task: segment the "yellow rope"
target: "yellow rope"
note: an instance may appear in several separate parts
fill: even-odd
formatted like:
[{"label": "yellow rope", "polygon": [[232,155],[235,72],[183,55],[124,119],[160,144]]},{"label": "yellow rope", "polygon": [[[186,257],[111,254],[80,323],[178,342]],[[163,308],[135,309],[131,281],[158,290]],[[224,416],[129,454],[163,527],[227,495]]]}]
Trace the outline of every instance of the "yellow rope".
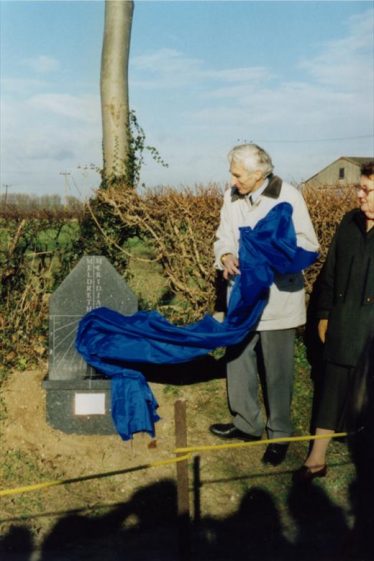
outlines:
[{"label": "yellow rope", "polygon": [[158,461],[121,470],[103,473],[92,474],[80,477],[70,479],[49,481],[29,485],[16,488],[0,490],[0,497],[24,493],[42,489],[62,485],[84,481],[97,478],[100,478],[127,473],[140,470],[166,465],[184,461],[190,458],[190,454],[185,454],[185,455]]},{"label": "yellow rope", "polygon": [[188,460],[193,452],[213,451],[258,446],[273,443],[280,443],[295,442],[333,438],[346,437],[347,433],[343,432],[330,435],[301,436],[291,437],[285,437],[247,442],[233,443],[229,443],[218,445],[194,446],[190,447],[176,448],[175,453],[180,455],[178,457],[161,460],[121,470],[87,475],[80,477],[62,480],[48,481],[20,487],[16,488],[0,490],[0,497],[24,493],[56,486],[68,484],[99,478],[108,477],[161,466]]},{"label": "yellow rope", "polygon": [[196,446],[190,447],[176,448],[175,453],[189,453],[207,451],[213,451],[217,450],[238,448],[245,447],[250,447],[273,443],[278,443],[297,442],[310,440],[314,440],[343,437],[347,436],[347,433],[343,432],[341,433],[335,433],[331,435],[298,436],[294,437],[283,437],[271,439],[265,439],[247,442],[233,443],[218,445]]}]

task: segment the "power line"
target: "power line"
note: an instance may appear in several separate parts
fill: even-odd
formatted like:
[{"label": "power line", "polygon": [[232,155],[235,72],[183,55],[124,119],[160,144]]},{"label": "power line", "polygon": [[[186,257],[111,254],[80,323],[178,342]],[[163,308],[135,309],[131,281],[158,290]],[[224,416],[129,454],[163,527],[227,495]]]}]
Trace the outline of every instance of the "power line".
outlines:
[{"label": "power line", "polygon": [[272,140],[256,139],[256,142],[279,143],[300,143],[323,142],[329,142],[333,141],[352,140],[374,138],[374,135],[369,135],[350,136],[344,137],[327,138],[315,139],[307,139],[299,140],[301,139],[296,140],[296,139],[292,140],[286,139],[280,140],[282,139]]}]

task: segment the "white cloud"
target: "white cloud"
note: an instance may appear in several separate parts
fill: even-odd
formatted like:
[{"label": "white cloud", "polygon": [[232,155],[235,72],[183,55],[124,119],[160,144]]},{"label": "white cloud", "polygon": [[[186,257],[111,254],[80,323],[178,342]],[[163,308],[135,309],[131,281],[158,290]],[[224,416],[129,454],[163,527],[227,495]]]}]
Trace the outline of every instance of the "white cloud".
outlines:
[{"label": "white cloud", "polygon": [[131,63],[134,67],[143,71],[146,70],[160,74],[168,74],[181,73],[184,69],[188,72],[198,72],[201,66],[202,62],[201,60],[186,57],[180,52],[174,49],[163,48],[156,51],[135,57],[132,59]]},{"label": "white cloud", "polygon": [[191,78],[195,79],[201,75],[202,60],[185,57],[181,52],[171,49],[161,49],[154,52],[137,56],[130,60],[130,75],[134,75],[132,81],[144,88],[149,88],[176,89],[188,84]]},{"label": "white cloud", "polygon": [[60,62],[56,59],[52,57],[45,55],[40,55],[34,58],[27,58],[22,61],[23,64],[31,70],[38,73],[43,74],[48,74],[57,71],[60,67]]},{"label": "white cloud", "polygon": [[26,91],[29,95],[33,92],[37,92],[43,89],[49,85],[47,81],[39,79],[32,78],[6,77],[1,77],[1,90],[4,95],[8,94],[13,96],[15,95],[24,97],[25,93]]},{"label": "white cloud", "polygon": [[248,82],[254,84],[268,80],[274,77],[268,68],[255,66],[253,67],[241,67],[232,69],[214,70],[209,70],[206,72],[202,72],[206,79],[213,79],[222,82],[237,83]]},{"label": "white cloud", "polygon": [[319,83],[329,86],[353,91],[362,89],[363,81],[369,81],[372,87],[374,74],[373,69],[373,40],[374,10],[370,9],[366,12],[352,17],[349,22],[349,31],[346,37],[328,42],[322,46],[322,51],[317,57],[300,62],[300,66],[310,73],[311,77]]},{"label": "white cloud", "polygon": [[[179,115],[173,114],[178,130],[216,131],[226,135],[230,130],[247,131],[252,138],[254,133],[270,138],[297,139],[348,136],[367,132],[372,114],[372,93],[371,72],[373,65],[373,38],[372,29],[373,9],[364,14],[351,18],[347,35],[343,38],[320,45],[320,52],[317,56],[300,62],[300,67],[307,72],[307,79],[288,81],[275,74],[271,67],[242,67],[227,69],[212,69],[200,59],[193,59],[176,50],[165,49],[134,59],[135,87],[178,89],[178,93],[174,94]],[[369,87],[362,87],[362,81],[367,78]]]},{"label": "white cloud", "polygon": [[[342,29],[342,38],[318,45],[318,55],[300,62],[298,79],[289,80],[271,67],[210,68],[203,60],[184,57],[182,52],[162,50],[143,60],[142,81],[136,81],[137,86],[145,85],[149,88],[174,87],[175,107],[170,104],[168,119],[164,125],[157,122],[157,128],[163,132],[162,142],[156,144],[167,161],[179,163],[165,170],[158,170],[152,164],[144,172],[144,179],[153,183],[156,176],[169,183],[179,184],[181,178],[194,181],[225,180],[227,171],[226,154],[233,143],[251,140],[261,142],[274,156],[280,174],[301,180],[340,155],[368,155],[372,152],[373,138],[353,140],[349,138],[373,133],[373,9],[349,19],[346,34]],[[152,120],[159,109],[152,103]],[[153,129],[145,120],[142,124],[146,131]],[[160,99],[166,98],[169,94],[164,93]],[[137,80],[141,73],[135,72]],[[172,131],[168,121],[173,123]]]},{"label": "white cloud", "polygon": [[133,74],[133,78],[132,83],[144,88],[177,89],[183,87],[194,85],[203,86],[212,82],[225,83],[261,82],[267,80],[273,76],[265,67],[256,66],[222,69],[218,69],[207,68],[203,59],[187,57],[181,52],[173,49],[158,49],[160,50],[147,54],[138,56],[131,60],[131,70]]},{"label": "white cloud", "polygon": [[51,94],[45,94],[35,95],[26,101],[27,105],[45,114],[48,113],[57,115],[81,122],[92,123],[96,123],[100,118],[100,101],[98,96],[90,95],[75,96],[67,94]]},{"label": "white cloud", "polygon": [[63,179],[59,175],[62,170],[69,170],[76,178],[78,184],[86,194],[90,188],[97,186],[99,182],[98,175],[90,171],[84,174],[78,168],[92,163],[100,167],[102,159],[101,148],[101,128],[99,100],[97,96],[77,96],[51,94],[35,96],[24,100],[7,97],[2,100],[2,160],[5,164],[1,173],[7,172],[0,181],[13,184],[15,189],[37,192],[54,193],[63,188]]}]

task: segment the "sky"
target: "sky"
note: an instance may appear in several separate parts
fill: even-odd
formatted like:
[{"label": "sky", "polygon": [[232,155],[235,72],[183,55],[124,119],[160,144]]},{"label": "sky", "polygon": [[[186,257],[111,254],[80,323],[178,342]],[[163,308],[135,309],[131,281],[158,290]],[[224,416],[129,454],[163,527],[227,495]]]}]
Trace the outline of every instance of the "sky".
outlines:
[{"label": "sky", "polygon": [[[146,155],[141,177],[146,186],[170,185],[176,187],[215,182],[223,185],[229,181],[227,154],[235,144],[255,141],[272,155],[276,175],[297,184],[341,156],[374,156],[374,1],[245,1],[227,0],[181,1],[135,0],[131,40],[129,79],[130,105],[146,135],[146,143],[156,148],[169,167],[163,167]],[[86,198],[100,183],[98,171],[102,165],[102,140],[99,84],[105,2],[100,0],[68,1],[0,0],[1,34],[1,114],[0,129],[1,167],[0,192],[71,195]]]}]

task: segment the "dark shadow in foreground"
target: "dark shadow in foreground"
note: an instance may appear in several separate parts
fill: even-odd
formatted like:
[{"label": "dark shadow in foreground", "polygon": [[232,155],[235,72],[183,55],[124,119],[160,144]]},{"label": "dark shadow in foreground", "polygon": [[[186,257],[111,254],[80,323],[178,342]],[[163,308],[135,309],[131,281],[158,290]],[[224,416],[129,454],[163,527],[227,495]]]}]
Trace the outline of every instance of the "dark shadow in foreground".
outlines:
[{"label": "dark shadow in foreground", "polygon": [[11,559],[15,558],[19,561],[30,561],[34,546],[34,541],[30,530],[26,526],[16,525],[12,525],[5,536],[0,536],[0,559],[3,561],[7,561],[8,557],[12,556]]},{"label": "dark shadow in foreground", "polygon": [[355,385],[352,392],[352,396],[350,416],[350,430],[352,434],[349,440],[351,455],[356,467],[356,479],[351,486],[351,501],[355,522],[351,540],[351,548],[357,559],[374,559],[374,509],[373,505],[374,497],[374,330],[369,338],[355,372]]},{"label": "dark shadow in foreground", "polygon": [[[194,519],[191,523],[191,561],[280,561],[340,561],[345,560],[368,561],[373,557],[366,557],[364,552],[360,551],[359,557],[352,541],[352,533],[347,526],[343,510],[330,500],[320,485],[314,484],[308,487],[291,486],[288,501],[289,514],[292,518],[291,527],[283,528],[280,513],[274,497],[264,488],[256,486],[247,489],[236,512],[225,518],[202,516],[203,505],[194,504]],[[142,488],[135,492],[129,501],[111,507],[98,505],[90,510],[68,513],[60,518],[42,544],[40,561],[153,561],[179,561],[176,489],[173,480],[164,480]],[[33,548],[32,536],[26,526],[15,525],[0,540],[0,558],[5,561],[30,561]],[[194,500],[199,502],[204,493],[204,481],[195,475]]]},{"label": "dark shadow in foreground", "polygon": [[[356,478],[350,488],[351,505],[355,520],[353,530],[348,527],[344,510],[332,502],[318,481],[308,485],[290,484],[287,505],[292,522],[283,527],[279,507],[274,497],[262,486],[249,487],[244,493],[237,511],[225,518],[203,516],[204,481],[201,477],[199,463],[195,457],[193,469],[193,519],[191,523],[191,561],[372,561],[374,557],[374,419],[374,337],[371,337],[359,364],[355,387],[352,392],[351,430],[353,435],[349,442],[351,454],[356,467]],[[62,515],[42,544],[40,561],[180,561],[176,488],[173,480],[163,480],[137,490],[128,501],[111,506],[104,505]],[[6,535],[0,537],[0,557],[2,561],[31,561],[34,545],[33,538],[27,526],[27,516],[12,520],[13,524]],[[230,485],[232,479],[221,479],[220,484]]]}]

